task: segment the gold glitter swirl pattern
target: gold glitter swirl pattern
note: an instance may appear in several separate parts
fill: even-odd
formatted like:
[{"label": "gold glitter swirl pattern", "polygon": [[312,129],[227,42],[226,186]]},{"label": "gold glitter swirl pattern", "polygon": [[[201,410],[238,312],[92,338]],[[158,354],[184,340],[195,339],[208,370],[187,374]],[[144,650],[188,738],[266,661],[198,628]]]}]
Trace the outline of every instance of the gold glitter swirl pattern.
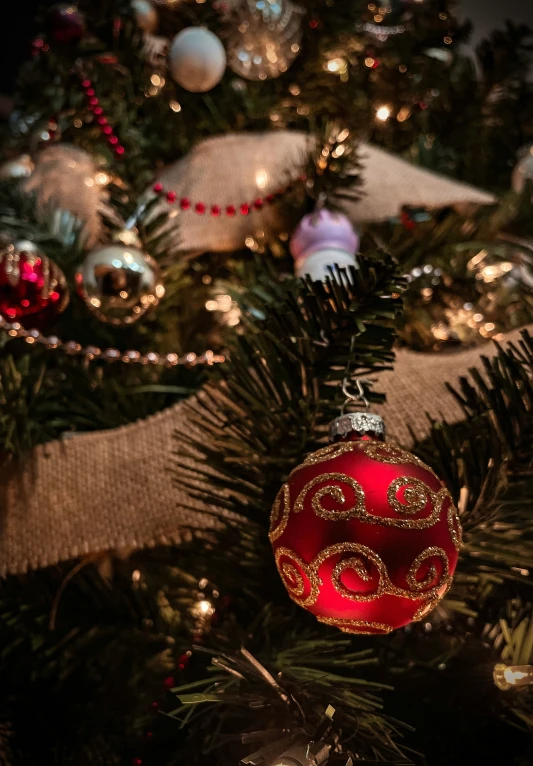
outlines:
[{"label": "gold glitter swirl pattern", "polygon": [[[336,591],[343,597],[360,602],[368,602],[378,598],[387,592],[387,588],[390,584],[385,564],[379,556],[369,548],[361,544],[348,543],[334,545],[327,548],[316,558],[312,565],[313,573],[317,574],[319,566],[330,556],[340,552],[345,553],[352,552],[359,555],[341,561],[336,564],[332,573],[332,583]],[[372,577],[366,564],[365,559],[369,560],[378,571],[379,579],[377,590],[366,593],[353,591],[344,585],[341,580],[342,574],[347,570],[354,570],[364,582],[369,582]]]},{"label": "gold glitter swirl pattern", "polygon": [[303,467],[317,464],[337,457],[346,453],[351,452],[357,449],[357,442],[341,442],[339,443],[331,444],[321,448],[308,456],[303,463],[294,469],[291,475]]},{"label": "gold glitter swirl pattern", "polygon": [[449,495],[450,503],[447,514],[448,528],[455,548],[459,551],[462,544],[462,528],[459,517],[458,511]]},{"label": "gold glitter swirl pattern", "polygon": [[322,623],[334,626],[346,633],[355,634],[366,634],[374,632],[379,632],[383,634],[388,634],[395,630],[393,626],[383,623],[374,622],[363,620],[354,620],[348,619],[317,616],[317,620]]},{"label": "gold glitter swirl pattern", "polygon": [[290,512],[290,490],[288,484],[284,484],[278,493],[274,502],[271,514],[269,538],[272,543],[276,541],[284,532],[288,523]]},{"label": "gold glitter swirl pattern", "polygon": [[[276,552],[275,557],[276,565],[285,586],[291,598],[298,604],[303,607],[308,607],[314,604],[318,597],[321,583],[320,579],[311,571],[311,567],[306,564],[299,556],[289,549],[281,546]],[[310,588],[310,592],[307,598],[303,598],[306,584],[304,578],[304,574],[308,580]],[[282,558],[289,559],[282,562]]]},{"label": "gold glitter swirl pattern", "polygon": [[366,455],[379,462],[386,464],[394,465],[411,464],[428,471],[436,478],[438,478],[432,469],[416,456],[395,445],[387,443],[374,441],[355,442]]},{"label": "gold glitter swirl pattern", "polygon": [[418,608],[413,616],[412,621],[414,622],[418,622],[425,618],[437,605],[442,598],[439,596],[435,596],[427,601],[423,602]]},{"label": "gold glitter swirl pattern", "polygon": [[335,521],[343,521],[351,518],[355,518],[365,513],[365,497],[363,489],[357,481],[343,473],[325,473],[311,480],[300,492],[294,503],[294,512],[298,513],[302,511],[308,494],[314,487],[321,483],[335,481],[350,487],[355,497],[355,505],[344,509],[330,510],[324,508],[321,502],[326,495],[332,497],[338,505],[342,506],[346,504],[346,497],[341,487],[337,485],[327,484],[316,491],[311,500],[311,505],[316,515],[323,519]]},{"label": "gold glitter swirl pattern", "polygon": [[[433,546],[428,548],[416,557],[406,576],[406,580],[410,589],[420,596],[437,594],[444,587],[448,587],[451,582],[451,577],[449,573],[449,561],[446,552],[441,548]],[[443,566],[443,571],[440,577],[434,562],[431,562],[428,571],[423,580],[419,580],[415,577],[424,562],[431,558],[439,558]],[[438,578],[438,582],[434,582]]]},{"label": "gold glitter swirl pattern", "polygon": [[[444,500],[450,495],[444,487],[437,493],[433,492],[423,481],[412,477],[404,476],[392,481],[388,489],[387,498],[390,505],[400,516],[413,515],[421,512],[430,500],[432,504],[432,510],[429,516],[420,519],[404,518],[399,519],[382,517],[375,517],[370,514],[365,515],[364,520],[386,526],[413,529],[423,529],[431,527],[439,521]],[[403,501],[398,498],[398,492],[404,488]]]}]

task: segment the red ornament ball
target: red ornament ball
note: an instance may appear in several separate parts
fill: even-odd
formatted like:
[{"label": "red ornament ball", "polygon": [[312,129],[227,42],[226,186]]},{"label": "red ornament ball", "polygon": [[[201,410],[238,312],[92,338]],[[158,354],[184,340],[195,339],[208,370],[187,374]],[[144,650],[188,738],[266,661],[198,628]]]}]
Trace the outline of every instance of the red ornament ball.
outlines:
[{"label": "red ornament ball", "polygon": [[[270,537],[279,573],[291,598],[316,616],[319,621],[337,627],[347,633],[386,634],[411,622],[423,619],[437,604],[449,589],[457,563],[462,534],[457,510],[447,489],[431,469],[415,456],[399,448],[363,434],[360,430],[346,435],[343,440],[318,450],[293,471],[277,497],[272,511]],[[332,425],[352,416],[343,416]]]},{"label": "red ornament ball", "polygon": [[51,41],[57,44],[66,44],[79,42],[86,32],[86,21],[84,15],[75,4],[62,3],[52,7],[48,15],[48,34]]},{"label": "red ornament ball", "polygon": [[69,299],[68,287],[62,271],[39,250],[34,243],[27,241],[3,243],[0,246],[0,314],[6,321],[18,321],[26,327],[41,327],[52,321],[67,306]]}]

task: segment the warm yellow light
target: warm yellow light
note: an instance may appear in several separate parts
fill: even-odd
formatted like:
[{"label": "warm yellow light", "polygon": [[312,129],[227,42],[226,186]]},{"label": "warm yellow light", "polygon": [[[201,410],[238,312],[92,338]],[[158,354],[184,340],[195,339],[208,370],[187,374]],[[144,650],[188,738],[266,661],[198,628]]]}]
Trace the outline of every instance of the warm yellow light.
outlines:
[{"label": "warm yellow light", "polygon": [[329,72],[336,73],[340,71],[342,63],[342,60],[338,58],[331,60],[327,62],[327,69]]},{"label": "warm yellow light", "polygon": [[268,183],[269,179],[269,175],[266,169],[261,168],[256,171],[255,178],[256,183],[257,187],[261,190],[265,189]]},{"label": "warm yellow light", "polygon": [[398,113],[397,118],[398,122],[403,122],[407,120],[411,115],[411,107],[407,106],[403,106]]},{"label": "warm yellow light", "polygon": [[381,121],[386,122],[389,118],[391,114],[391,111],[389,107],[386,106],[382,106],[377,109],[376,114],[377,119]]},{"label": "warm yellow light", "polygon": [[533,684],[533,665],[513,666],[508,666],[502,663],[498,663],[495,667],[493,673],[493,678],[496,686],[500,689],[506,691],[514,687],[523,687]]},{"label": "warm yellow light", "polygon": [[211,606],[210,602],[206,600],[203,600],[199,602],[198,607],[201,613],[205,615],[209,613],[211,610]]},{"label": "warm yellow light", "polygon": [[375,59],[371,57],[367,57],[365,60],[365,65],[369,68],[370,68],[374,67],[375,63]]},{"label": "warm yellow light", "polygon": [[169,104],[171,110],[176,113],[180,112],[182,107],[181,106],[178,101],[172,100]]}]

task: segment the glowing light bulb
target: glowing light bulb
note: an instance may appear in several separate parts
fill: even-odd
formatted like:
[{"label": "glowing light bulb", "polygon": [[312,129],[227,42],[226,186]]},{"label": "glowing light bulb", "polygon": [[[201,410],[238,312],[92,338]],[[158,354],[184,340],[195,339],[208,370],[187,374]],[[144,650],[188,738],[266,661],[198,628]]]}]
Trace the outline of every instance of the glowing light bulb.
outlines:
[{"label": "glowing light bulb", "polygon": [[203,600],[199,602],[198,607],[201,613],[205,615],[209,613],[211,609],[211,605],[209,601],[205,600]]},{"label": "glowing light bulb", "polygon": [[377,109],[376,114],[377,119],[383,122],[386,122],[389,118],[391,114],[391,111],[389,107],[385,106],[382,106]]},{"label": "glowing light bulb", "polygon": [[498,663],[495,667],[493,673],[493,678],[496,686],[501,690],[506,691],[514,687],[523,687],[533,684],[533,665],[515,666],[508,666],[502,663]]}]

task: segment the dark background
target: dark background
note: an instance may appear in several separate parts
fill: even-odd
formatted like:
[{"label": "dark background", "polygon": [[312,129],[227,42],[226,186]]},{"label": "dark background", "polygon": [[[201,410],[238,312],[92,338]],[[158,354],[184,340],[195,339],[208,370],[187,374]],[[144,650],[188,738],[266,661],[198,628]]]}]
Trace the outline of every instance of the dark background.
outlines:
[{"label": "dark background", "polygon": [[[0,46],[0,93],[11,93],[18,68],[28,54],[29,44],[34,33],[32,21],[37,8],[43,4],[42,0],[21,0],[20,2],[10,3],[9,21],[5,20],[2,26],[3,45]],[[528,23],[533,29],[533,0],[461,0],[460,5],[464,16],[471,18],[475,26],[473,44],[486,35],[496,26],[501,26],[506,18],[519,22]],[[53,5],[52,1],[44,4]]]}]

